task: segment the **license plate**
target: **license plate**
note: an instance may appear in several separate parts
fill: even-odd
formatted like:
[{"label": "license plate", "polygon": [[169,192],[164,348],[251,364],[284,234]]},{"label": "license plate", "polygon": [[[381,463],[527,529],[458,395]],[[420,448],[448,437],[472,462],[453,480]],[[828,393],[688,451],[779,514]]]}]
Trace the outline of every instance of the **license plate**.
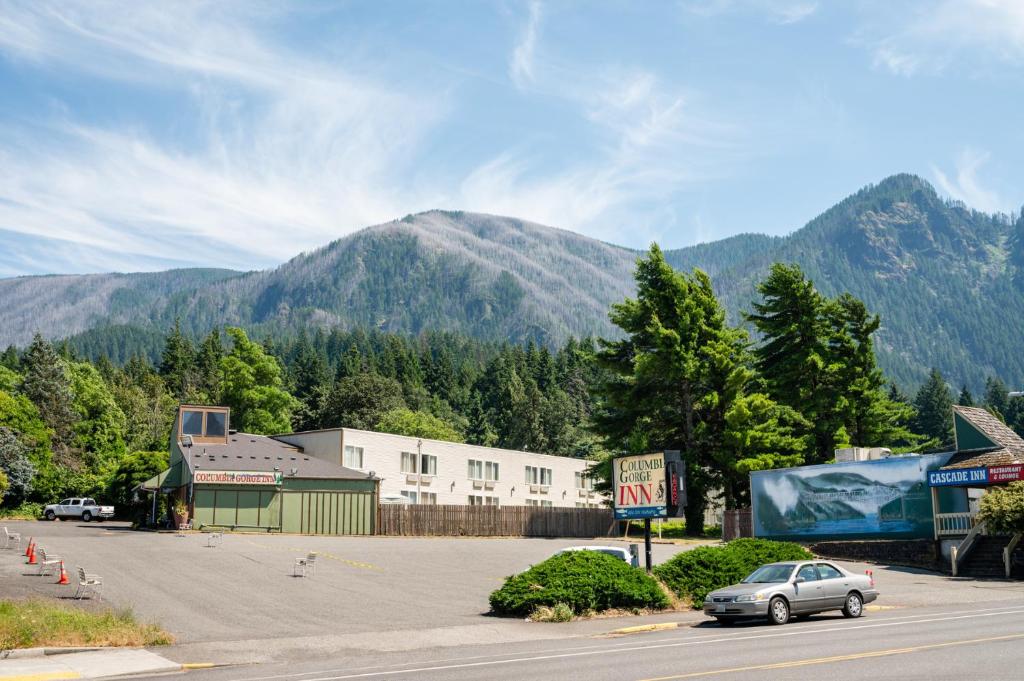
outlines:
[{"label": "license plate", "polygon": [[726,608],[725,604],[717,604],[715,607],[715,611],[718,612],[725,612]]}]

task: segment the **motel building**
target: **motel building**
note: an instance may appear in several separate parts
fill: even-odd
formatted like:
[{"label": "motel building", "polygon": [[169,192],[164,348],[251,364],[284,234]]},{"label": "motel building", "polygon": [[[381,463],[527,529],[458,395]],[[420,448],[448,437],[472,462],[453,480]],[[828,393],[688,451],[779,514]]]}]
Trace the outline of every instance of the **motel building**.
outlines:
[{"label": "motel building", "polygon": [[168,469],[139,486],[138,491],[152,494],[151,520],[155,522],[160,495],[186,503],[193,528],[336,535],[368,535],[376,532],[379,504],[597,508],[604,504],[586,473],[589,461],[562,457],[343,428],[265,436],[237,432],[230,428],[230,413],[227,407],[180,405],[173,427]]},{"label": "motel building", "polygon": [[969,574],[977,576],[1007,577],[1020,575],[1024,566],[1019,564],[1021,535],[1003,536],[990,534],[978,515],[980,499],[990,487],[1024,479],[1024,440],[984,408],[954,406],[954,426],[956,450],[944,465],[927,474],[934,512],[934,539],[940,543],[943,556],[949,559],[952,574]]}]

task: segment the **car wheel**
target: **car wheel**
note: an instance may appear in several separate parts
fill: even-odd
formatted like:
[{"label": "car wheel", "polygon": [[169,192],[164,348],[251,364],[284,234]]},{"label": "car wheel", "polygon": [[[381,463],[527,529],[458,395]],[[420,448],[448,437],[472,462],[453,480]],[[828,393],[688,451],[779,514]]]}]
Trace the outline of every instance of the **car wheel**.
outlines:
[{"label": "car wheel", "polygon": [[780,625],[785,624],[789,621],[790,615],[790,610],[786,601],[782,598],[777,597],[772,599],[769,605],[769,611],[768,616],[769,622],[775,625]]},{"label": "car wheel", "polygon": [[716,619],[719,625],[725,627],[731,627],[735,623],[732,618],[718,617]]},{"label": "car wheel", "polygon": [[56,515],[54,511],[50,510],[46,511],[45,516],[46,520],[50,521],[54,521],[56,519]]},{"label": "car wheel", "polygon": [[92,514],[90,512],[86,511],[82,514],[81,518],[83,522],[90,522],[92,518]]},{"label": "car wheel", "polygon": [[863,613],[863,602],[861,596],[853,591],[847,597],[842,611],[844,616],[848,618],[853,618],[860,617]]}]

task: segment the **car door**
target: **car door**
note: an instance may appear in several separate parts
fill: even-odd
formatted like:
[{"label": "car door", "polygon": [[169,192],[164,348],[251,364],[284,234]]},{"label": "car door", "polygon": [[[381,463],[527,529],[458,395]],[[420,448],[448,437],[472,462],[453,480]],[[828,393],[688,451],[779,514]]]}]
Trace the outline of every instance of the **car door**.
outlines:
[{"label": "car door", "polygon": [[850,589],[851,582],[848,576],[836,567],[826,563],[818,563],[817,567],[823,590],[824,606],[840,608],[844,606],[847,593]]},{"label": "car door", "polygon": [[71,499],[67,499],[60,501],[55,510],[56,515],[60,517],[65,517],[70,513]]},{"label": "car door", "polygon": [[81,499],[71,499],[65,515],[73,517],[80,517],[82,510]]},{"label": "car door", "polygon": [[807,564],[800,567],[794,579],[794,602],[791,611],[796,612],[813,612],[823,608],[823,593],[822,586],[817,569],[813,564]]}]

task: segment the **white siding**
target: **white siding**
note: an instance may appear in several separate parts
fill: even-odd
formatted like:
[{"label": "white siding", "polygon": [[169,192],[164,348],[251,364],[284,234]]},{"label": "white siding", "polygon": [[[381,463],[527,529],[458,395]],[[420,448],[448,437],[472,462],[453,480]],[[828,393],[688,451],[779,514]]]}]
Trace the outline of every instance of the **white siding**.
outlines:
[{"label": "white siding", "polygon": [[[380,492],[382,496],[418,491],[436,493],[436,504],[468,505],[470,496],[497,497],[501,506],[527,505],[529,499],[550,501],[553,506],[575,508],[578,503],[599,503],[604,500],[595,493],[580,492],[575,485],[575,473],[585,471],[590,461],[533,453],[422,439],[421,454],[437,456],[436,476],[405,475],[401,470],[401,452],[417,452],[418,438],[357,430],[342,429],[276,436],[281,440],[302,447],[306,454],[339,463],[343,446],[363,447],[363,471],[370,472],[381,478]],[[472,481],[469,476],[469,460],[498,463],[498,481]],[[526,466],[551,469],[551,485],[543,487],[526,483]]]}]

